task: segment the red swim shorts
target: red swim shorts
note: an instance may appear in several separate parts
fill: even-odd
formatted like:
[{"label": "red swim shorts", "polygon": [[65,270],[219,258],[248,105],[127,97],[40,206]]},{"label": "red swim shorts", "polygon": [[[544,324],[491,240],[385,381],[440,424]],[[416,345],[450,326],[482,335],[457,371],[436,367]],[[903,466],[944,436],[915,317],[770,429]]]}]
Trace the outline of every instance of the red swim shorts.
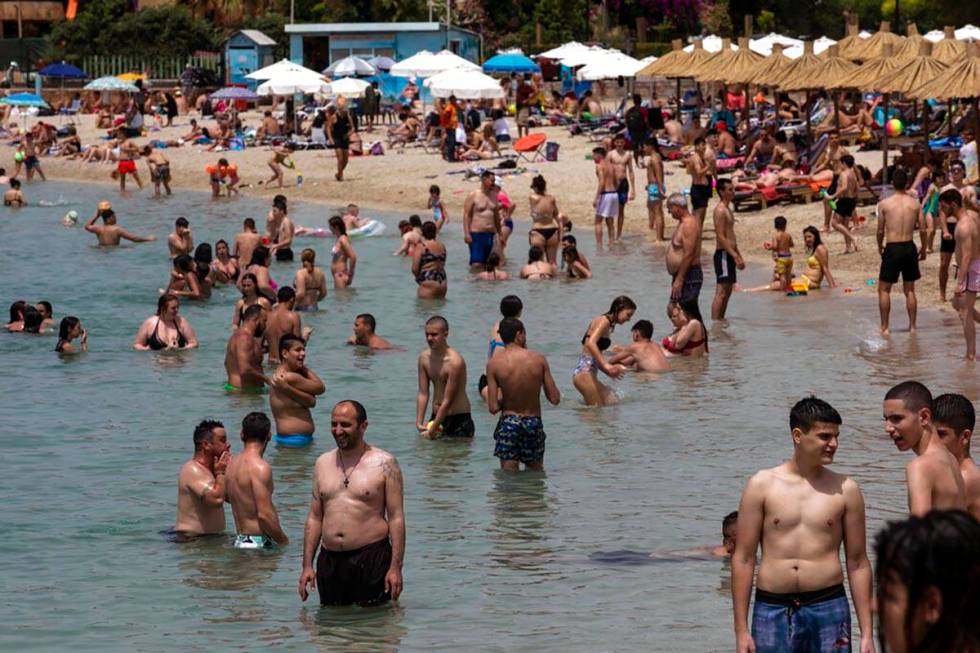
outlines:
[{"label": "red swim shorts", "polygon": [[136,174],[136,166],[135,161],[131,160],[122,160],[118,162],[117,171],[121,174]]}]

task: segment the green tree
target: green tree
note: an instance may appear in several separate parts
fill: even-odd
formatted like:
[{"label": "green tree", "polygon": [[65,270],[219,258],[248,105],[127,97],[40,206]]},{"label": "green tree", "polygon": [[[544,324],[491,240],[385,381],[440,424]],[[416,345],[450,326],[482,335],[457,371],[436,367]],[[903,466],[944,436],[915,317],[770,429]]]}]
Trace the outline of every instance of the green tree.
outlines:
[{"label": "green tree", "polygon": [[274,49],[274,57],[277,61],[287,57],[289,52],[288,38],[285,32],[284,28],[286,21],[286,17],[278,13],[268,13],[260,15],[246,18],[242,26],[245,29],[255,29],[264,33],[272,39],[276,41],[276,45]]},{"label": "green tree", "polygon": [[586,0],[539,0],[534,12],[534,19],[541,24],[544,42],[553,43],[561,43],[573,40],[581,40],[587,38],[589,32],[586,17],[588,5]]}]

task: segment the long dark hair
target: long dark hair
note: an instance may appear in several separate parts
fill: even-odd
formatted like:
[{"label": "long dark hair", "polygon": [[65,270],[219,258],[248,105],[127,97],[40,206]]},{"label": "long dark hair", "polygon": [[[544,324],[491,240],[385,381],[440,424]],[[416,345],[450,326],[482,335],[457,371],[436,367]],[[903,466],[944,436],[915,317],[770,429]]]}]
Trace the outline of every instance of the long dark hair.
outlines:
[{"label": "long dark hair", "polygon": [[72,316],[66,316],[61,321],[59,328],[59,342],[68,342],[70,339],[70,333],[80,322],[79,318]]},{"label": "long dark hair", "polygon": [[[876,538],[876,557],[877,599],[880,606],[889,585],[900,584],[906,586],[908,597],[904,628],[909,653],[972,652],[980,651],[980,573],[980,523],[968,513],[961,511],[933,511],[922,517],[912,517],[904,521],[888,523]],[[941,612],[937,622],[928,626],[920,642],[911,641],[911,619],[930,587],[941,593]],[[885,628],[879,628],[880,650],[885,651]]]},{"label": "long dark hair", "polygon": [[343,220],[340,216],[334,216],[329,219],[328,224],[330,228],[336,230],[338,236],[347,234],[346,226]]},{"label": "long dark hair", "polygon": [[704,344],[707,349],[708,341],[708,333],[707,326],[699,308],[698,302],[696,297],[691,297],[679,300],[674,304],[687,315],[689,319],[697,320],[701,324],[704,334]]},{"label": "long dark hair", "polygon": [[253,251],[249,266],[254,265],[268,266],[270,253],[268,248],[262,245],[258,245]]},{"label": "long dark hair", "polygon": [[816,251],[816,250],[822,243],[822,239],[820,235],[819,230],[815,227],[810,225],[803,229],[803,233],[806,234],[808,233],[812,235],[814,240],[813,246],[811,250],[810,249],[811,253]]},{"label": "long dark hair", "polygon": [[[629,296],[622,295],[615,298],[612,302],[609,309],[605,314],[610,318],[610,322],[615,322],[614,318],[623,310],[636,310],[637,306]],[[577,249],[576,251],[576,261],[577,259]]]}]

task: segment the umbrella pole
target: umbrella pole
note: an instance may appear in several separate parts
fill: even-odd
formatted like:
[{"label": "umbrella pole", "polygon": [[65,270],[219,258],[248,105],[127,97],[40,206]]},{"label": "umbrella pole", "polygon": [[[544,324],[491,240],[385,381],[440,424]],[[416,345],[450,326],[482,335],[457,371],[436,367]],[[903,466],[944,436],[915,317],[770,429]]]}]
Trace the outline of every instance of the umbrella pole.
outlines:
[{"label": "umbrella pole", "polygon": [[681,118],[680,114],[681,108],[681,80],[678,76],[676,79],[676,92],[675,115],[675,119],[679,122],[681,122]]},{"label": "umbrella pole", "polygon": [[811,116],[810,95],[809,89],[806,93],[805,109],[806,113],[806,131],[807,135],[806,140],[806,147],[808,154],[811,146]]},{"label": "umbrella pole", "polygon": [[[888,135],[886,126],[882,125],[883,135],[883,145],[882,150],[883,154],[882,165],[882,181],[883,185],[887,185],[888,181]],[[889,93],[885,93],[883,102],[884,110],[884,120],[887,125]]]},{"label": "umbrella pole", "polygon": [[[977,98],[975,95],[971,100],[974,117],[975,126],[974,131],[974,138],[980,138],[980,114],[978,114],[978,105]],[[949,131],[952,133],[952,130]]]},{"label": "umbrella pole", "polygon": [[838,135],[840,134],[839,109],[840,99],[840,94],[838,90],[834,96],[834,110],[835,130]]}]

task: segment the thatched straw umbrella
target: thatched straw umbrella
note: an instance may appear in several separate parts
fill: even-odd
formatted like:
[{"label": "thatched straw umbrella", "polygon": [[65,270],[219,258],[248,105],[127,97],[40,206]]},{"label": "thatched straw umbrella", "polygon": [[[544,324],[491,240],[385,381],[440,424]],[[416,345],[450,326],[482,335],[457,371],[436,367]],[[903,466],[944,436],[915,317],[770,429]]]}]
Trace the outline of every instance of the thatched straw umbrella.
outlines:
[{"label": "thatched straw umbrella", "polygon": [[980,112],[978,112],[977,100],[980,95],[980,43],[968,43],[967,48],[967,56],[957,64],[948,68],[932,80],[908,92],[908,96],[923,100],[929,99],[950,100],[957,98],[970,98],[975,120],[975,133],[980,134]]},{"label": "thatched straw umbrella", "polygon": [[848,56],[844,58],[849,60],[866,61],[880,56],[885,45],[890,45],[895,52],[904,44],[905,38],[891,32],[891,26],[889,21],[882,21],[878,32],[877,32],[867,39],[862,39],[860,44],[852,48],[853,52],[858,56]]},{"label": "thatched straw umbrella", "polygon": [[701,38],[694,38],[694,50],[689,53],[684,51],[681,47],[681,42],[678,38],[672,42],[673,47],[672,51],[637,72],[635,76],[660,76],[676,79],[677,89],[677,104],[675,118],[680,119],[680,82],[682,78],[692,77],[692,71],[696,69],[707,59],[713,55],[704,50]]},{"label": "thatched straw umbrella", "polygon": [[772,46],[772,54],[750,65],[732,72],[728,80],[734,83],[757,83],[755,78],[774,76],[784,70],[793,60],[783,54],[784,44],[777,43]]},{"label": "thatched straw umbrella", "polygon": [[838,48],[838,56],[851,60],[858,60],[863,49],[866,39],[859,37],[859,26],[853,22],[846,25],[846,36],[837,42]]},{"label": "thatched straw umbrella", "polygon": [[966,46],[965,42],[957,40],[955,36],[955,28],[952,26],[944,26],[944,38],[933,46],[932,53],[932,57],[937,60],[948,66],[956,63],[966,55]]},{"label": "thatched straw umbrella", "polygon": [[917,27],[915,23],[910,23],[907,28],[907,36],[902,46],[894,51],[894,57],[902,61],[910,60],[918,56],[920,44],[926,41],[925,37],[919,34]]},{"label": "thatched straw umbrella", "polygon": [[721,48],[718,52],[713,53],[695,68],[690,71],[690,75],[698,81],[709,81],[702,78],[702,74],[713,73],[720,69],[726,69],[732,57],[736,52],[732,47],[731,38],[722,38]]},{"label": "thatched straw umbrella", "polygon": [[804,55],[792,61],[779,73],[765,76],[753,81],[757,83],[782,87],[788,84],[794,84],[797,78],[804,78],[810,75],[815,68],[821,64],[822,60],[815,55],[812,41],[804,41]]},{"label": "thatched straw umbrella", "polygon": [[861,90],[866,90],[876,81],[895,71],[905,65],[893,52],[891,44],[886,44],[883,48],[881,56],[867,61],[852,73],[839,79],[833,88],[842,89],[851,88]]},{"label": "thatched straw umbrella", "polygon": [[749,49],[749,39],[741,36],[738,40],[738,50],[728,50],[728,54],[723,61],[719,61],[714,66],[715,59],[701,66],[696,77],[699,81],[708,82],[718,82],[747,83],[734,78],[739,74],[755,66],[764,60],[763,56]]},{"label": "thatched straw umbrella", "polygon": [[[838,55],[839,50],[838,45],[831,45],[828,49],[828,56],[815,67],[807,71],[805,75],[798,76],[795,81],[784,84],[782,88],[787,91],[800,90],[807,90],[807,99],[809,102],[809,91],[833,88],[837,81],[856,72],[860,66]],[[838,99],[835,93],[834,101],[835,105],[835,124],[839,126]],[[809,144],[810,122],[810,111],[807,110],[807,131]]]}]

